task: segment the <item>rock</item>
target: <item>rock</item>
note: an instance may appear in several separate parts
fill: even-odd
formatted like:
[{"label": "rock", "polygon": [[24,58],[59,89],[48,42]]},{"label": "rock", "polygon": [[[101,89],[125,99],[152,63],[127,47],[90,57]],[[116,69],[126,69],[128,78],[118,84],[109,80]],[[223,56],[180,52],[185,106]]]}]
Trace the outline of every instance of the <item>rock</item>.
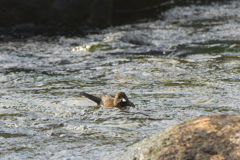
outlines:
[{"label": "rock", "polygon": [[217,159],[220,160],[235,160],[240,159],[240,115],[226,114],[213,114],[215,115],[203,116],[199,117],[179,124],[175,125],[164,131],[158,134],[135,145],[130,149],[126,153],[121,159],[143,160],[141,159],[156,160],[174,159],[187,160],[206,160],[204,159],[213,160]]}]

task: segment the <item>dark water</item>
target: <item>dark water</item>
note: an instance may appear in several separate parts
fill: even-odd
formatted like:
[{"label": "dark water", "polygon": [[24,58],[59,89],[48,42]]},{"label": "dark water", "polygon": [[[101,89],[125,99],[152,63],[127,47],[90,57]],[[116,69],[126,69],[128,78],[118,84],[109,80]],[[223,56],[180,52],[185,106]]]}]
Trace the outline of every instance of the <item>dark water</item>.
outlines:
[{"label": "dark water", "polygon": [[[76,37],[58,37],[52,38],[39,36],[22,41],[0,42],[0,48],[0,132],[0,159],[118,159],[119,155],[124,154],[128,147],[167,128],[172,125],[198,116],[219,113],[230,113],[239,114],[240,90],[240,2],[232,2],[232,4],[203,6],[176,7],[163,14],[161,19],[153,22],[121,26],[103,30],[101,34],[87,36],[82,38]],[[97,108],[96,104],[79,95],[81,90],[99,96],[103,91],[113,95],[118,91],[124,91],[136,107],[126,110]]]}]

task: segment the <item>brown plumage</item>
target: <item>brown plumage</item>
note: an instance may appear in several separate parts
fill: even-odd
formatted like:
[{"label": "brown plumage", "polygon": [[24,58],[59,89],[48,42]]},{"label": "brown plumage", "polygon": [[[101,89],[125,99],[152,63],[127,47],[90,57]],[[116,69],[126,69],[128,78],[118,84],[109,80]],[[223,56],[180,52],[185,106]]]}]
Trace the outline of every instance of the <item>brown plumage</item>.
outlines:
[{"label": "brown plumage", "polygon": [[135,105],[130,101],[128,99],[125,93],[123,92],[118,92],[114,98],[112,98],[105,93],[103,93],[101,98],[97,97],[94,96],[84,92],[81,92],[80,94],[91,100],[95,102],[102,107],[107,107],[105,108],[111,107],[115,107],[120,108],[128,106],[135,107]]}]

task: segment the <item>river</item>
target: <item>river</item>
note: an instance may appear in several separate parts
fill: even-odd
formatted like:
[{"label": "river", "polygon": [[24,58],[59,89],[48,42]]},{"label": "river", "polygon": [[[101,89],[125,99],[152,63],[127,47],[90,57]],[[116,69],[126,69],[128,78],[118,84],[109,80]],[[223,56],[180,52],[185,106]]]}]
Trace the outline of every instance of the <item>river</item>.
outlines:
[{"label": "river", "polygon": [[[0,159],[118,159],[119,155],[124,154],[128,147],[165,129],[170,126],[198,116],[219,113],[228,113],[239,114],[240,92],[240,1],[233,1],[228,4],[216,4],[205,6],[190,5],[192,6],[175,7],[159,15],[159,20],[148,22],[112,27],[102,30],[97,34],[89,34],[83,37],[75,36],[59,36],[51,37],[37,36],[21,40],[0,41],[0,140]],[[80,95],[82,91],[99,96],[104,92],[113,95],[119,91],[124,91],[136,107],[122,110],[116,108],[106,109],[97,107],[95,103],[88,100]]]}]

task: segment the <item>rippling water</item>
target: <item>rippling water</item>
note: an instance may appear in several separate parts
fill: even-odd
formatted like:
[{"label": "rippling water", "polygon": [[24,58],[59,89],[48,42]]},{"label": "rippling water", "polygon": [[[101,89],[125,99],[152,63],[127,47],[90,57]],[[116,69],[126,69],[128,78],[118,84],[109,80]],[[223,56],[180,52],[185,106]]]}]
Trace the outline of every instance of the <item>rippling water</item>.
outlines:
[{"label": "rippling water", "polygon": [[[117,155],[124,154],[127,148],[139,141],[163,130],[174,124],[202,115],[217,113],[232,113],[239,114],[240,90],[240,2],[232,2],[232,4],[205,6],[176,7],[161,15],[161,19],[153,22],[115,27],[103,30],[101,34],[82,37],[58,37],[52,38],[40,36],[20,41],[4,41],[0,43],[0,113],[1,123],[0,136],[1,142],[0,155],[1,159],[104,159],[117,159]],[[102,91],[113,95],[119,91],[124,91],[136,107],[126,110],[97,108],[96,104],[79,95],[81,90],[101,97]]]}]

